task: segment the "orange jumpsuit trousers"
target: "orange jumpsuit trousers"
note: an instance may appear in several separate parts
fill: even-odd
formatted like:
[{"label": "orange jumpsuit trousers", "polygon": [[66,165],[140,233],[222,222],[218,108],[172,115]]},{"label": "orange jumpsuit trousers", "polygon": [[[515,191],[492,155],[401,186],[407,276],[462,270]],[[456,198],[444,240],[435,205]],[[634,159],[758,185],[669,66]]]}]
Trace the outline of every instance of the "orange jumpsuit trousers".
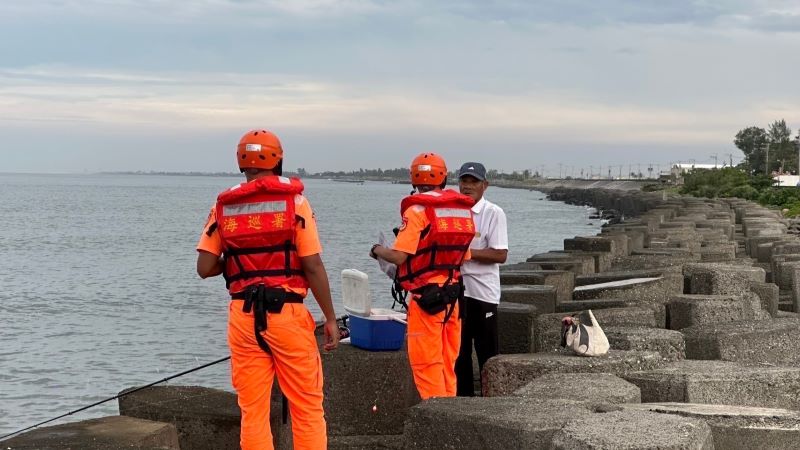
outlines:
[{"label": "orange jumpsuit trousers", "polygon": [[271,355],[262,350],[254,337],[254,314],[242,312],[243,300],[232,300],[229,307],[228,342],[231,353],[232,383],[238,395],[238,401],[241,411],[241,449],[246,450],[273,450],[273,438],[270,427],[270,401],[273,379],[276,374],[282,391],[288,400],[290,408],[294,449],[318,450],[327,448],[326,424],[323,410],[323,379],[320,355],[314,334],[315,324],[311,315],[304,305],[299,303],[286,303],[279,314],[268,313],[266,330],[262,335],[272,351]]},{"label": "orange jumpsuit trousers", "polygon": [[458,304],[455,305],[454,309],[447,322],[443,324],[446,311],[431,315],[423,311],[418,305],[416,301],[412,300],[408,303],[407,326],[408,338],[408,355],[416,387],[423,400],[433,397],[452,397],[456,396],[457,385],[455,371],[455,362],[460,351],[461,329]]}]

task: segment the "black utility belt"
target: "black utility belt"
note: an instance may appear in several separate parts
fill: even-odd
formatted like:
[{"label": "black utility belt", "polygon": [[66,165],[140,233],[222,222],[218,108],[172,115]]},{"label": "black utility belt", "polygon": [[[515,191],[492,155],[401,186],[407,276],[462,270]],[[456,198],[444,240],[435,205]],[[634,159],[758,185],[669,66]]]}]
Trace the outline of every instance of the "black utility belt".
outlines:
[{"label": "black utility belt", "polygon": [[461,290],[462,283],[457,283],[447,284],[443,286],[439,286],[436,282],[431,284],[428,284],[410,291],[412,294],[421,295],[434,290],[447,290],[453,292],[456,290]]},{"label": "black utility belt", "polygon": [[[289,292],[284,291],[284,303],[304,303],[304,298],[300,294]],[[246,300],[246,291],[242,291],[237,293],[231,294],[231,300]]]},{"label": "black utility belt", "polygon": [[303,303],[303,297],[296,293],[290,292],[280,288],[268,287],[263,284],[249,285],[242,291],[230,294],[233,300],[244,300],[242,310],[245,313],[253,312],[254,320],[254,336],[260,348],[267,353],[271,354],[271,349],[261,333],[267,330],[268,313],[280,313],[285,303]]},{"label": "black utility belt", "polygon": [[452,284],[441,286],[434,284],[427,285],[412,291],[414,295],[412,298],[420,307],[424,311],[429,314],[434,315],[446,310],[450,306],[456,303],[463,294],[463,284]]},{"label": "black utility belt", "polygon": [[286,291],[280,288],[269,288],[262,284],[249,286],[243,291],[231,294],[231,298],[235,300],[240,299],[244,300],[242,311],[248,313],[252,311],[257,315],[262,315],[268,313],[280,313],[284,304],[289,303],[303,303],[303,297],[296,293]]}]

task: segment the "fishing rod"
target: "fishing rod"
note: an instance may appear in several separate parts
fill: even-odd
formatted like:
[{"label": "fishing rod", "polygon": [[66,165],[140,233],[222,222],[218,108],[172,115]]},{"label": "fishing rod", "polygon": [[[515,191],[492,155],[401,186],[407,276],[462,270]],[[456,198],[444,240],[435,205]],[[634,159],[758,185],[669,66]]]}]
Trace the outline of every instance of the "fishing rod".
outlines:
[{"label": "fishing rod", "polygon": [[[141,390],[202,369],[228,360],[232,357],[228,356],[173,375],[121,394],[116,395],[83,407],[79,409],[63,414],[59,416],[30,426],[0,437],[0,441],[23,432],[71,415],[119,398],[123,397]],[[344,326],[340,328],[340,337],[349,337],[349,330]],[[284,419],[284,423],[286,423],[286,413],[288,412],[286,406],[286,399],[284,395],[283,401],[284,405],[283,411]],[[323,326],[325,322],[315,322],[315,330]],[[345,315],[338,318],[338,320],[344,319],[348,315]]]},{"label": "fishing rod", "polygon": [[27,427],[3,436],[0,436],[0,441],[23,432],[71,415],[80,412],[107,402],[112,401],[155,385],[161,383],[166,382],[170,380],[217,364],[228,360],[232,357],[228,356],[191,369],[186,370],[184,371],[129,391],[110,397],[59,416]]}]

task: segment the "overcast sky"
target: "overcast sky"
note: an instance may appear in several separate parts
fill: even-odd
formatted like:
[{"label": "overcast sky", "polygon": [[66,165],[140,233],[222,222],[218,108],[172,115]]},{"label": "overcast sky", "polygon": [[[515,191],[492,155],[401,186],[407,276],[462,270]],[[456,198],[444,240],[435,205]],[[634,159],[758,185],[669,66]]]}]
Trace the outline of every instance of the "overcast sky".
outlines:
[{"label": "overcast sky", "polygon": [[667,0],[428,1],[348,0],[8,0],[0,2],[0,172],[84,172],[124,170],[235,171],[235,145],[243,132],[255,127],[273,130],[283,141],[288,169],[303,167],[310,171],[406,166],[419,151],[441,152],[451,168],[471,159],[504,171],[544,168],[551,173],[600,166],[661,164],[682,160],[742,159],[731,140],[739,129],[784,118],[795,133],[800,125],[800,4],[795,0]]}]

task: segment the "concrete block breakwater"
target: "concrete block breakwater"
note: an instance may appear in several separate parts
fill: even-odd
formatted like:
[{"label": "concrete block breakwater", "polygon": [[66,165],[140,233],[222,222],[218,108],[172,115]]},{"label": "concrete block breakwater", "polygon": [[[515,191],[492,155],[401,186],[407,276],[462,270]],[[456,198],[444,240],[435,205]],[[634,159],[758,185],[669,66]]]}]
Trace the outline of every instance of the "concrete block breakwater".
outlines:
[{"label": "concrete block breakwater", "polygon": [[[501,354],[487,362],[480,379],[483,397],[434,399],[421,403],[414,392],[405,351],[372,353],[347,346],[323,356],[329,449],[498,449],[601,448],[726,449],[797,448],[800,436],[800,349],[795,338],[800,330],[800,239],[788,233],[787,222],[779,213],[740,199],[664,198],[661,194],[625,189],[591,189],[557,186],[549,190],[550,198],[620,211],[626,220],[604,227],[599,235],[567,238],[562,249],[530,256],[528,262],[501,267],[502,299],[498,312]],[[104,448],[238,448],[238,411],[235,394],[198,387],[166,386],[140,391],[120,400],[120,414],[127,419],[109,418],[39,429],[2,442],[3,447],[18,448],[93,448],[91,442],[104,442]],[[606,331],[613,349],[607,355],[590,359],[571,355],[558,348],[560,319],[563,315],[591,308]],[[291,449],[290,423],[283,424],[278,394],[270,414],[276,449]]]}]

